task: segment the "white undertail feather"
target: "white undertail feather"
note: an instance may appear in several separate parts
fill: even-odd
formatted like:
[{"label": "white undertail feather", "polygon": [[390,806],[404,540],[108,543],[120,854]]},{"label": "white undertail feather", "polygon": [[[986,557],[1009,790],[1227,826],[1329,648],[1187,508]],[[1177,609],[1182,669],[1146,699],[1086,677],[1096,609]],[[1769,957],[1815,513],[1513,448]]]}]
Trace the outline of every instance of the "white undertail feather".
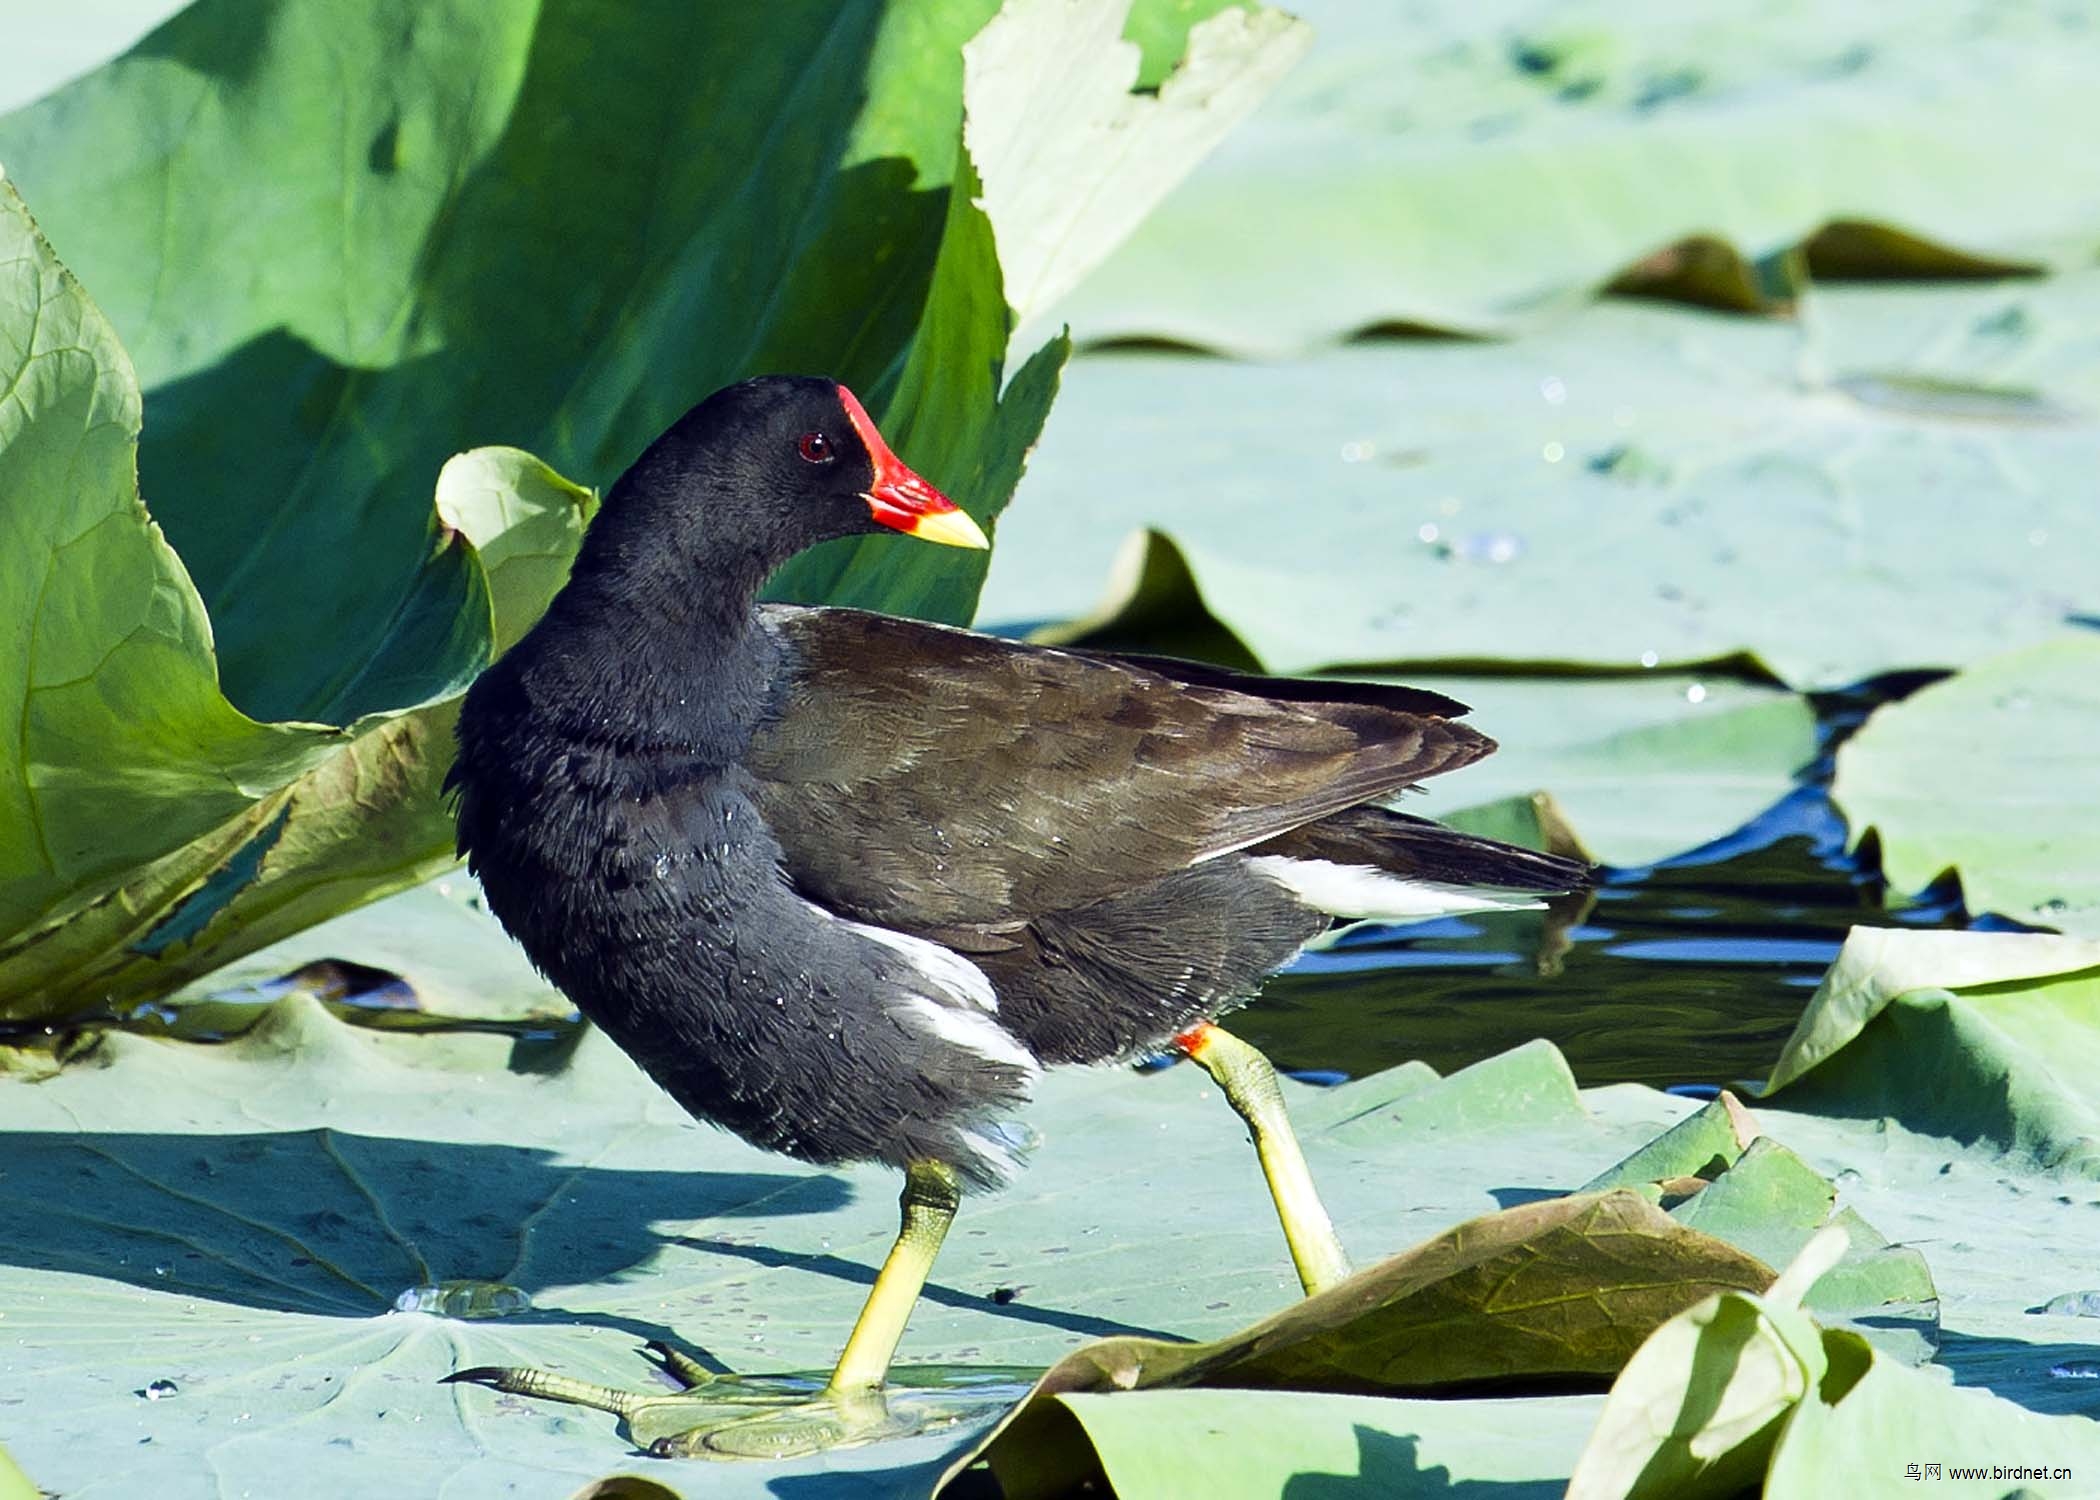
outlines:
[{"label": "white undertail feather", "polygon": [[1311,907],[1337,917],[1402,921],[1494,910],[1536,909],[1547,904],[1536,896],[1429,881],[1410,880],[1372,866],[1272,855],[1249,857],[1247,865],[1285,887]]}]

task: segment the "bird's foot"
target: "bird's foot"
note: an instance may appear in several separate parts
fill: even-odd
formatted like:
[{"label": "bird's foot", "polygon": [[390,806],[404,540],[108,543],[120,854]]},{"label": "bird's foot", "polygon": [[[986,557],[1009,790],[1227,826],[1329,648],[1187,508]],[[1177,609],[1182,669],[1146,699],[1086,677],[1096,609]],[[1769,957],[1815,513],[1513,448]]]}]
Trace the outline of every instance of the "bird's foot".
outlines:
[{"label": "bird's foot", "polygon": [[833,1390],[821,1375],[746,1376],[713,1372],[689,1355],[658,1341],[647,1347],[657,1366],[685,1387],[675,1392],[632,1392],[526,1367],[481,1367],[455,1372],[447,1381],[481,1384],[497,1391],[606,1411],[619,1417],[634,1445],[658,1457],[780,1460],[937,1431],[1005,1409],[1027,1389],[1029,1371],[911,1371],[908,1384],[882,1389]]},{"label": "bird's foot", "polygon": [[827,1389],[804,1398],[756,1398],[771,1409],[726,1414],[719,1408],[693,1413],[701,1418],[675,1431],[659,1433],[647,1444],[654,1456],[731,1459],[792,1459],[928,1430],[905,1416],[893,1415],[881,1390],[835,1391]]}]

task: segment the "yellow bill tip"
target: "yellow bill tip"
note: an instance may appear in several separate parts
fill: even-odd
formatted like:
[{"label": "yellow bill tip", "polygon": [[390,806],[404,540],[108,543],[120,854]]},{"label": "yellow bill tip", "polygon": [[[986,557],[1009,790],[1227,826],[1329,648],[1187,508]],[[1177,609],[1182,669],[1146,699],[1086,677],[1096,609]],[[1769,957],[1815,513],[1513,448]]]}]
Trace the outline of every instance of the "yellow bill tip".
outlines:
[{"label": "yellow bill tip", "polygon": [[989,550],[991,543],[981,527],[965,512],[958,508],[939,512],[923,513],[915,518],[905,533],[919,540],[950,546],[982,550]]}]

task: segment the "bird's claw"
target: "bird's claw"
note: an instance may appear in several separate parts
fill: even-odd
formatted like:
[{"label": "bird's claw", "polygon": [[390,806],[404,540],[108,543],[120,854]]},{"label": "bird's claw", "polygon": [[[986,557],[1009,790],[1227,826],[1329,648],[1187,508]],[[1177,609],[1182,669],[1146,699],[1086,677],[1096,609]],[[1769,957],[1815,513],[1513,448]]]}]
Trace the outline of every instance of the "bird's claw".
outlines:
[{"label": "bird's claw", "polygon": [[441,1378],[441,1383],[468,1383],[482,1385],[501,1392],[584,1406],[627,1417],[651,1397],[527,1367],[480,1366],[458,1371]]},{"label": "bird's claw", "polygon": [[667,1341],[651,1339],[644,1346],[645,1353],[656,1361],[656,1367],[689,1391],[713,1383],[723,1372],[708,1369],[699,1359]]}]

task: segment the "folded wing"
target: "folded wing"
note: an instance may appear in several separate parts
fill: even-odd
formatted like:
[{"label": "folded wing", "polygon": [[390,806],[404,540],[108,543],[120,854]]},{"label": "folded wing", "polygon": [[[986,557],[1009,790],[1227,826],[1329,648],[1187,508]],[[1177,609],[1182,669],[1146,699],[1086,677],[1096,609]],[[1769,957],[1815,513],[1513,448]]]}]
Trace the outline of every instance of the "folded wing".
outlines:
[{"label": "folded wing", "polygon": [[1017,923],[1128,891],[1479,759],[1494,748],[1488,737],[1455,720],[1465,707],[1434,693],[1369,684],[1257,678],[1188,663],[1037,647],[859,611],[768,606],[763,617],[789,655],[778,704],[744,759],[764,816],[782,844],[787,872],[804,893],[839,912],[908,930]]}]

